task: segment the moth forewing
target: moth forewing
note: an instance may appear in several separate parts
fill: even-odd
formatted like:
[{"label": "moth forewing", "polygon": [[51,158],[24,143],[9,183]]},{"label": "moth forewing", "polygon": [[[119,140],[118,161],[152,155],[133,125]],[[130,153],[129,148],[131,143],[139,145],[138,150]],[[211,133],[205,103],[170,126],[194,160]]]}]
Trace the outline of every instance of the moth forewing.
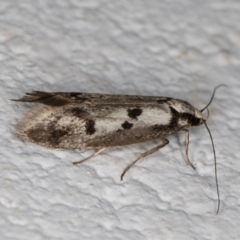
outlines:
[{"label": "moth forewing", "polygon": [[[34,108],[24,117],[16,127],[17,135],[20,139],[29,141],[50,148],[77,149],[81,150],[90,148],[97,149],[96,153],[87,158],[80,161],[74,162],[74,164],[82,163],[97,155],[111,147],[122,146],[146,142],[154,140],[160,140],[161,144],[143,153],[130,164],[126,167],[121,175],[121,181],[127,171],[136,163],[141,159],[152,154],[165,146],[169,143],[168,136],[182,130],[185,134],[185,151],[187,163],[194,169],[195,169],[188,156],[189,134],[188,128],[200,125],[204,123],[210,135],[210,132],[202,116],[202,112],[205,108],[200,111],[185,101],[166,97],[141,96],[119,95],[94,94],[71,92],[48,92],[34,91],[27,94],[23,98],[13,101],[39,103],[42,105]],[[215,148],[214,150],[215,161],[216,163]],[[214,89],[213,97],[216,90]]]}]

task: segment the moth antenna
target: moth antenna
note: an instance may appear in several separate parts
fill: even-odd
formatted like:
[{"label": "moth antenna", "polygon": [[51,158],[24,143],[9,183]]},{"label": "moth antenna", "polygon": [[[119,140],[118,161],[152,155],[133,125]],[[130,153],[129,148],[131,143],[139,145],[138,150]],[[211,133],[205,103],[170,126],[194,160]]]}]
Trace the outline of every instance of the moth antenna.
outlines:
[{"label": "moth antenna", "polygon": [[217,173],[217,169],[216,154],[213,140],[210,130],[206,123],[206,120],[204,121],[203,122],[209,134],[212,144],[213,152],[214,156],[215,172],[215,179],[217,192],[218,204],[216,215],[217,214],[219,213],[220,205],[220,197],[218,183]]},{"label": "moth antenna", "polygon": [[227,85],[223,84],[221,84],[216,87],[215,88],[213,92],[212,96],[208,104],[201,110],[199,111],[202,112],[211,104],[211,103],[214,97],[216,91],[219,87],[223,86],[227,87]]},{"label": "moth antenna", "polygon": [[206,122],[209,117],[209,109],[207,107],[207,114],[208,112],[206,120]]}]

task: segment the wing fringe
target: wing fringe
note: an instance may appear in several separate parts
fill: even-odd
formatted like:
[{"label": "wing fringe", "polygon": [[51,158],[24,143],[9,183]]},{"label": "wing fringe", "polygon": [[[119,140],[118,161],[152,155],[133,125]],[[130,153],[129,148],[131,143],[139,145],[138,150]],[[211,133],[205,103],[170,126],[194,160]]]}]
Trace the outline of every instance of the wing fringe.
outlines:
[{"label": "wing fringe", "polygon": [[50,106],[62,106],[67,104],[71,102],[70,99],[68,99],[61,95],[57,93],[52,93],[40,91],[34,91],[30,93],[26,93],[22,98],[18,99],[11,99],[12,101],[23,102],[35,102],[44,104]]}]

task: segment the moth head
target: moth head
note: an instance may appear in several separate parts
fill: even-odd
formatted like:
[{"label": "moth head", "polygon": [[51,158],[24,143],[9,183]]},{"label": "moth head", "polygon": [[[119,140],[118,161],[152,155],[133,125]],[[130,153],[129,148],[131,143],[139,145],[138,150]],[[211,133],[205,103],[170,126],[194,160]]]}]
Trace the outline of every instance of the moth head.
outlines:
[{"label": "moth head", "polygon": [[201,111],[197,110],[199,109],[194,109],[194,117],[193,115],[190,119],[189,117],[189,125],[192,126],[197,126],[202,125],[205,120],[203,118]]},{"label": "moth head", "polygon": [[178,125],[182,126],[183,128],[185,127],[198,126],[202,124],[204,124],[209,134],[211,141],[213,150],[215,167],[215,178],[217,190],[218,201],[218,205],[216,214],[218,214],[220,207],[220,199],[218,185],[217,175],[216,158],[216,154],[213,139],[209,128],[207,124],[205,119],[203,118],[202,113],[211,103],[214,97],[216,90],[221,86],[227,86],[223,84],[222,84],[214,88],[214,90],[212,96],[209,102],[204,108],[200,110],[196,109],[186,102],[183,101],[176,104],[170,103],[170,106],[175,108],[176,111],[178,111],[179,115]]},{"label": "moth head", "polygon": [[[202,114],[199,110],[192,107],[191,111],[183,112],[181,113],[179,118],[178,123],[181,126],[190,127],[202,125],[205,120],[203,118]],[[190,108],[189,109],[190,111]]]},{"label": "moth head", "polygon": [[171,107],[172,115],[173,119],[179,128],[186,127],[198,126],[202,124],[203,124],[204,119],[203,118],[201,111],[195,108],[187,102],[185,101],[172,99],[168,101],[168,103]]}]

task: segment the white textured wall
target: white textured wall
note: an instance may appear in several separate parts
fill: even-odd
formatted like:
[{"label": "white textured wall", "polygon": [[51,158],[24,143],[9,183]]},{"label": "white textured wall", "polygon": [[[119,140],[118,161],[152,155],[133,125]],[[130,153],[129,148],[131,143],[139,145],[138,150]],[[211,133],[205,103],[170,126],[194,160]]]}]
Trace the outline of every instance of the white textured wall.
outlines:
[{"label": "white textured wall", "polygon": [[[239,121],[240,107],[240,2],[232,0],[193,1],[189,0],[174,1],[86,0],[53,1],[49,0],[23,1],[10,0],[0,3],[0,137],[0,239],[60,239],[115,239],[152,239],[240,239],[240,201],[240,153],[239,149],[240,133]],[[190,131],[190,158],[196,167],[196,172],[187,166],[184,157],[184,136],[180,134],[169,137],[170,144],[162,150],[144,160],[127,173],[123,182],[120,181],[120,175],[125,166],[133,160],[140,153],[152,147],[151,143],[138,146],[131,146],[110,150],[83,165],[73,166],[72,162],[88,156],[92,151],[76,152],[51,150],[29,143],[21,142],[13,136],[14,126],[31,105],[12,102],[8,99],[21,97],[25,92],[33,90],[56,91],[69,91],[170,96],[187,100],[200,110],[209,100],[214,86],[225,82],[229,88],[220,88],[210,109],[210,116],[208,123],[214,139],[217,156],[221,206],[219,215],[214,215],[217,207],[214,173],[213,156],[209,137],[204,126]]]}]

